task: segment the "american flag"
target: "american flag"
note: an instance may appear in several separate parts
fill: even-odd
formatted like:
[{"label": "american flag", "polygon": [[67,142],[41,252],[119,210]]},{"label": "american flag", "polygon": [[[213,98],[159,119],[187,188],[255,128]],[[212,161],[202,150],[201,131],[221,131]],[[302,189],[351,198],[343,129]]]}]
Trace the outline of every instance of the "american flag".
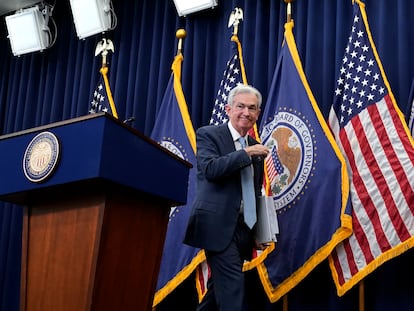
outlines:
[{"label": "american flag", "polygon": [[91,114],[100,112],[104,112],[111,113],[111,110],[109,101],[108,96],[106,92],[104,81],[102,75],[100,75],[100,78],[94,91],[90,102],[89,113]]},{"label": "american flag", "polygon": [[240,63],[240,59],[237,48],[237,44],[233,44],[233,53],[231,57],[228,61],[217,93],[214,106],[212,111],[212,115],[209,123],[213,125],[218,125],[224,123],[228,121],[228,117],[226,113],[224,108],[227,102],[228,95],[231,89],[235,87],[238,84],[243,84],[241,68]]},{"label": "american flag", "polygon": [[354,3],[354,15],[351,32],[342,62],[335,92],[334,103],[329,114],[329,122],[339,146],[347,161],[347,167],[351,181],[350,190],[352,205],[352,216],[353,234],[336,248],[331,255],[330,264],[339,297],[383,263],[395,257],[414,246],[414,177],[414,149],[400,111],[392,94],[371,35],[364,6],[359,0]]},{"label": "american flag", "polygon": [[277,154],[276,147],[274,144],[270,151],[270,153],[266,159],[265,162],[267,170],[268,177],[270,182],[271,183],[278,174],[282,174],[284,170],[284,169]]}]

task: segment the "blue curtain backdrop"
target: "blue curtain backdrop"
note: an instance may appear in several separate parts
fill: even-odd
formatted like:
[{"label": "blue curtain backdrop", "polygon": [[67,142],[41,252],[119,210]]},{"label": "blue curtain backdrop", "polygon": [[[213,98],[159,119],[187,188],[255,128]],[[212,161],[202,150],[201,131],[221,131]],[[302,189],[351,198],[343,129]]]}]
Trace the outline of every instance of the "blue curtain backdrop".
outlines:
[{"label": "blue curtain backdrop", "polygon": [[[185,17],[178,17],[172,0],[113,0],[118,22],[117,28],[104,35],[115,44],[115,53],[109,56],[109,80],[120,120],[135,117],[132,126],[146,135],[150,135],[171,72],[170,68],[177,49],[176,30],[183,27],[188,34],[184,41],[182,83],[194,128],[207,124],[210,118],[219,81],[231,52],[231,29],[227,28],[229,14],[236,5],[244,10],[244,19],[239,28],[239,38],[242,43],[247,79],[261,91],[265,103],[283,37],[283,26],[286,20],[286,3],[282,0],[220,0],[217,8]],[[52,15],[58,28],[56,44],[43,52],[14,57],[11,52],[3,17],[0,32],[0,135],[80,116],[87,114],[90,98],[98,80],[101,58],[94,57],[95,45],[103,37],[99,35],[79,41],[76,35],[68,1],[57,1]],[[332,102],[335,82],[347,40],[352,16],[352,0],[295,0],[293,4],[294,33],[302,63],[312,91],[325,117]],[[411,18],[414,14],[414,0],[365,0],[366,8],[373,38],[396,100],[403,112],[408,108],[409,91],[414,72],[414,33]],[[365,304],[367,310],[411,310],[414,283],[413,252],[409,252],[385,264],[365,279]],[[22,213],[21,207],[0,202],[0,310],[18,311],[19,301]],[[288,294],[289,310],[358,310],[358,287],[338,298],[327,264],[323,263]],[[159,306],[159,310],[194,310],[194,284],[192,279],[185,282]],[[281,302],[269,303],[253,270],[248,276],[251,280],[250,310],[282,310]]]}]

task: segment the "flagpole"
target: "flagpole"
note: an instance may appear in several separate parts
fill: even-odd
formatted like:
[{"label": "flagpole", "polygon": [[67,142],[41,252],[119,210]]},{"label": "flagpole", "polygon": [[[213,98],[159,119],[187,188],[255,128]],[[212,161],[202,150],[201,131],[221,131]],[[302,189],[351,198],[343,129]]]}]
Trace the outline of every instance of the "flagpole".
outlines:
[{"label": "flagpole", "polygon": [[365,293],[364,280],[361,280],[359,283],[359,311],[364,311],[365,309]]},{"label": "flagpole", "polygon": [[283,311],[288,311],[288,296],[287,294],[283,296],[282,305],[283,303]]},{"label": "flagpole", "polygon": [[186,36],[186,31],[183,29],[178,29],[176,32],[176,36],[178,39],[177,55],[182,54],[183,37],[184,39]]},{"label": "flagpole", "polygon": [[[286,21],[287,23],[291,22],[291,13],[292,9],[291,8],[291,3],[294,1],[292,0],[284,0],[284,1],[287,5],[287,14]],[[283,297],[283,311],[288,311],[288,296],[286,293]]]},{"label": "flagpole", "polygon": [[291,3],[295,0],[284,0],[285,3],[287,3],[287,22],[288,24],[291,20]]},{"label": "flagpole", "polygon": [[104,38],[100,41],[99,41],[96,47],[95,52],[95,56],[101,54],[102,58],[102,66],[100,70],[100,72],[103,77],[106,91],[108,98],[109,103],[112,111],[112,115],[118,120],[118,116],[112,95],[109,85],[109,83],[107,75],[108,71],[107,62],[107,56],[109,52],[110,51],[114,52],[114,47],[112,41],[109,39]]},{"label": "flagpole", "polygon": [[243,20],[243,10],[240,8],[236,7],[231,13],[229,18],[228,27],[234,26],[233,27],[233,31],[232,35],[231,40],[232,41],[236,43],[238,52],[242,77],[243,84],[248,84],[247,80],[247,76],[246,76],[242,51],[241,44],[238,38],[238,24],[239,26],[241,20]]},{"label": "flagpole", "polygon": [[243,20],[243,10],[240,8],[236,7],[231,13],[229,18],[228,27],[234,26],[233,27],[233,35],[236,36],[238,35],[238,26],[241,20]]},{"label": "flagpole", "polygon": [[182,49],[183,44],[183,40],[186,36],[186,31],[183,29],[178,29],[176,32],[176,37],[178,40],[177,53],[172,64],[171,68],[173,72],[174,79],[173,80],[173,87],[174,91],[177,101],[180,112],[184,123],[184,127],[191,146],[195,154],[196,152],[196,142],[195,133],[191,119],[188,110],[183,90],[181,83],[181,70],[183,58]]}]

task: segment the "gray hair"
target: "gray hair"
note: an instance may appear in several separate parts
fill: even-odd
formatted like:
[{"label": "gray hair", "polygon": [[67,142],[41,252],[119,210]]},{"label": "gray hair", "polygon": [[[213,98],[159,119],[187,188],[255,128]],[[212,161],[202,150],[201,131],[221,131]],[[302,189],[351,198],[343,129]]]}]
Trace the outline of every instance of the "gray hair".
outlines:
[{"label": "gray hair", "polygon": [[258,101],[258,108],[260,108],[262,101],[262,96],[260,92],[254,87],[250,85],[238,84],[237,86],[232,89],[229,93],[227,103],[230,106],[232,106],[234,101],[234,97],[238,94],[245,93],[252,94],[256,96]]}]

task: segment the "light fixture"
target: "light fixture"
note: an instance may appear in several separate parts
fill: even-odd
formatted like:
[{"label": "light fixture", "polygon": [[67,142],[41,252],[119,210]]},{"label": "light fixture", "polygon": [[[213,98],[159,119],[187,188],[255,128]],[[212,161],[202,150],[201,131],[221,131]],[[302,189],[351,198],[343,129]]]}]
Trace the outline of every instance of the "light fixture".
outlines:
[{"label": "light fixture", "polygon": [[8,32],[8,36],[13,54],[16,56],[36,51],[42,51],[45,49],[50,47],[54,43],[56,35],[56,25],[54,24],[54,33],[53,35],[48,25],[49,20],[53,7],[43,3],[33,7],[17,10],[14,15],[10,15],[5,17],[6,24]]},{"label": "light fixture", "polygon": [[114,29],[117,23],[116,16],[114,12],[111,0],[70,0],[70,4],[77,34],[79,39],[84,39],[87,37],[110,30]]},{"label": "light fixture", "polygon": [[196,12],[217,6],[217,0],[174,0],[175,5],[179,16],[183,16]]}]

